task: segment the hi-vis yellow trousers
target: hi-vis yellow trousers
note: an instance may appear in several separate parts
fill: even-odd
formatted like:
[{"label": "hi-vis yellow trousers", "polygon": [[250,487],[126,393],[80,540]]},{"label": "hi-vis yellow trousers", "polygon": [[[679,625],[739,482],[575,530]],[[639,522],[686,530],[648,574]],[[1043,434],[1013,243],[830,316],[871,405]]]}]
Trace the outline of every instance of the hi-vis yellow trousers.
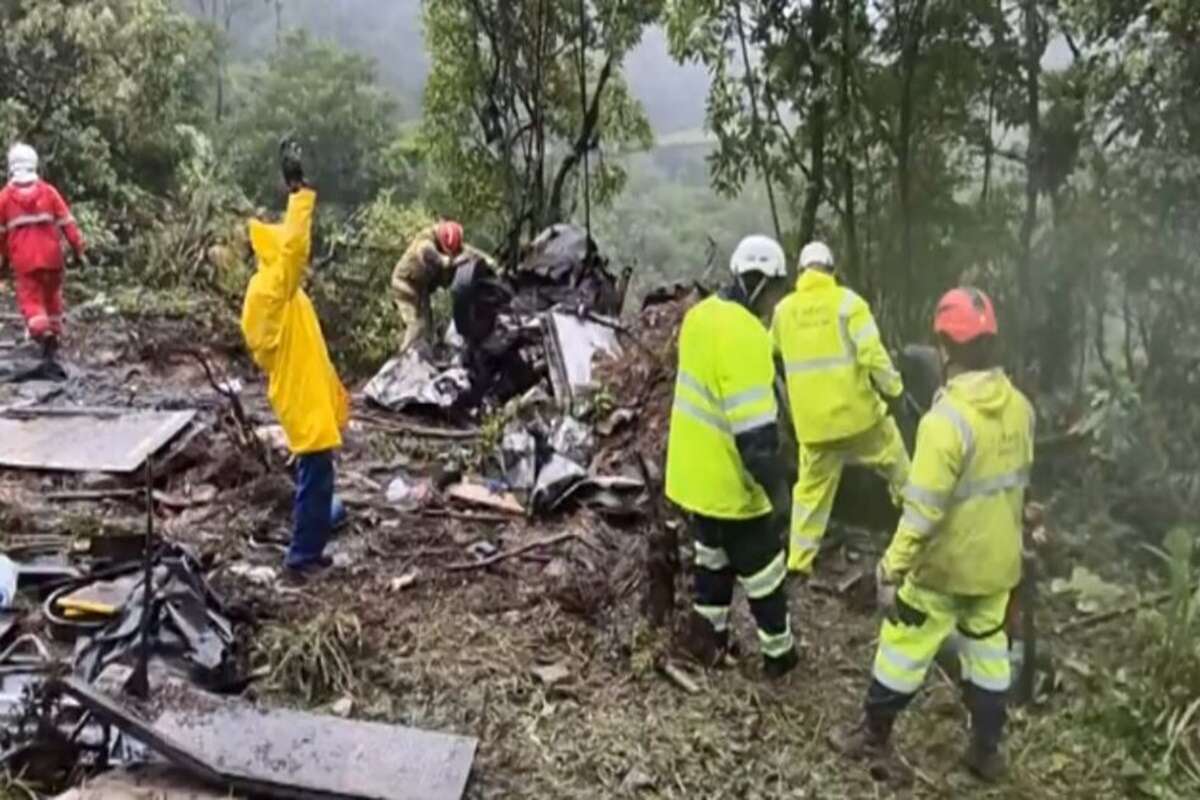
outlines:
[{"label": "hi-vis yellow trousers", "polygon": [[917,692],[943,643],[949,638],[955,638],[961,664],[963,680],[987,692],[1002,693],[1009,689],[1011,672],[1005,623],[1010,591],[975,597],[951,595],[924,588],[906,580],[898,592],[896,620],[884,620],[873,668],[874,680],[899,695],[911,695]]},{"label": "hi-vis yellow trousers", "polygon": [[901,494],[907,480],[910,468],[910,458],[894,418],[888,416],[866,431],[844,439],[814,444],[799,444],[799,477],[794,488],[788,559],[789,571],[809,574],[828,524],[843,468],[848,465],[862,465],[872,468],[887,480],[894,501],[899,507]]}]

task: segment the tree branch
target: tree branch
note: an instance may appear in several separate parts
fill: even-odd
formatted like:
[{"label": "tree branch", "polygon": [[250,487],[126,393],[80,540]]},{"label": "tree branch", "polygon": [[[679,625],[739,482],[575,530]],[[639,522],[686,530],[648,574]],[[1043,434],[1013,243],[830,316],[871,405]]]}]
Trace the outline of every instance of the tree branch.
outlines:
[{"label": "tree branch", "polygon": [[571,150],[560,165],[554,181],[548,208],[552,217],[557,220],[561,214],[563,192],[567,178],[580,162],[585,152],[591,147],[592,135],[598,124],[602,98],[607,85],[612,75],[616,59],[615,54],[609,54],[599,75],[595,92],[582,123],[580,132]]}]

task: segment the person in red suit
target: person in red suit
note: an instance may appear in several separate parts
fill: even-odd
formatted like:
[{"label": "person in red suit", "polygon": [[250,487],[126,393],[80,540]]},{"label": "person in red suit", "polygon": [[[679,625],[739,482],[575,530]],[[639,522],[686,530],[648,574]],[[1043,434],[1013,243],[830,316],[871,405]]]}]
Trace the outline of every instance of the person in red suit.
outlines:
[{"label": "person in red suit", "polygon": [[64,260],[61,239],[65,237],[73,252],[76,262],[82,262],[84,255],[84,241],[65,200],[54,186],[38,177],[38,156],[33,148],[25,144],[16,144],[7,152],[8,183],[0,192],[0,262],[6,261],[12,268],[16,297],[30,337],[41,344],[43,357],[53,359],[62,333]]}]

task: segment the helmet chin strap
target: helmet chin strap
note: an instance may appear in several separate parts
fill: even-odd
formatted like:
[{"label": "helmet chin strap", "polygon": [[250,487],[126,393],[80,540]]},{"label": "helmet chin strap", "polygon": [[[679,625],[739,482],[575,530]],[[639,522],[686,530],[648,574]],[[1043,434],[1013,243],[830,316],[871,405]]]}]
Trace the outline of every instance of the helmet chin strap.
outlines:
[{"label": "helmet chin strap", "polygon": [[747,289],[743,273],[737,273],[735,276],[735,282],[742,294],[746,299],[746,305],[752,309],[767,282],[764,276],[757,284],[753,291]]}]

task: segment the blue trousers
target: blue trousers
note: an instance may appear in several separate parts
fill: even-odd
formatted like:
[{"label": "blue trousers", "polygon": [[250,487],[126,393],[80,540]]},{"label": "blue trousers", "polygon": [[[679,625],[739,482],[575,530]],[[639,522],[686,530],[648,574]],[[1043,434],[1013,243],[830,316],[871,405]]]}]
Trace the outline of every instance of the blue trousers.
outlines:
[{"label": "blue trousers", "polygon": [[330,537],[333,525],[334,477],[333,450],[300,455],[297,459],[293,530],[290,547],[286,557],[286,566],[295,568],[302,567],[320,561]]}]

